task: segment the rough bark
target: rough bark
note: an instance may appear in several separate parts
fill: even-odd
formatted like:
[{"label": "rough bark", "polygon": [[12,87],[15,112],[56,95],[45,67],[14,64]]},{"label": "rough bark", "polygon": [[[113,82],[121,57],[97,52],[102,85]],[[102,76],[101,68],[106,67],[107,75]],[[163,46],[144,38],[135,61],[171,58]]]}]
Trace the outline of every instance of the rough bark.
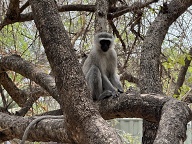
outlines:
[{"label": "rough bark", "polygon": [[12,98],[19,106],[23,106],[23,105],[27,99],[27,93],[26,93],[23,91],[17,88],[16,86],[7,74],[6,72],[2,72],[4,73],[0,73],[0,83],[9,94]]},{"label": "rough bark", "polygon": [[6,18],[4,18],[10,20],[17,19],[19,18],[20,11],[19,10],[19,0],[10,0],[9,6],[6,14]]},{"label": "rough bark", "polygon": [[31,87],[29,88],[24,90],[20,90],[14,83],[11,79],[6,72],[2,72],[4,73],[0,73],[0,83],[8,93],[15,102],[21,107],[26,107],[26,106],[30,108],[31,106],[35,101],[36,100],[41,96],[48,95],[48,93],[44,90],[41,88],[35,87],[37,88]]},{"label": "rough bark", "polygon": [[[155,138],[154,144],[177,144],[184,143],[184,142],[186,139],[186,132],[188,120],[189,117],[186,117],[186,113],[188,116],[188,112],[186,108],[187,107],[182,107],[182,102],[177,102],[173,100],[169,100],[171,101],[166,102],[162,109],[161,119],[159,124],[159,128],[158,130],[156,140]],[[178,116],[178,110],[180,114]]]},{"label": "rough bark", "polygon": [[[85,79],[74,52],[71,46],[70,41],[67,35],[60,18],[58,12],[57,6],[54,0],[29,0],[31,5],[35,22],[40,34],[41,39],[48,59],[51,67],[55,76],[57,89],[58,89],[60,101],[59,102],[66,117],[66,127],[69,138],[73,143],[116,143],[122,143],[117,134],[113,129],[109,127],[105,121],[101,117],[98,111],[93,107],[89,92],[85,83]],[[78,123],[81,122],[81,125]]]},{"label": "rough bark", "polygon": [[109,8],[109,4],[107,0],[97,0],[96,2],[96,6],[95,21],[95,31],[97,32],[106,31],[107,33],[107,27],[108,23],[107,20],[107,16]]},{"label": "rough bark", "polygon": [[[162,93],[162,88],[159,73],[159,69],[160,57],[161,47],[162,43],[170,25],[189,7],[192,3],[192,1],[190,0],[182,1],[184,0],[173,0],[168,4],[168,8],[167,13],[160,13],[152,24],[149,28],[146,35],[143,45],[141,53],[140,74],[140,83],[141,93]],[[157,127],[157,125],[151,124],[145,121],[144,121],[143,125],[144,125],[143,139],[143,143],[146,144],[152,144],[155,138]]]},{"label": "rough bark", "polygon": [[[54,120],[51,119],[47,120],[43,120],[39,122],[37,123],[39,124],[34,125],[29,132],[28,136],[28,140],[31,141],[42,141],[47,142],[51,141],[60,142],[70,142],[68,138],[67,134],[65,130],[63,120]],[[25,118],[17,116],[12,116],[4,113],[0,113],[0,120],[1,118],[0,124],[1,128],[0,133],[0,142],[6,141],[15,138],[21,139],[26,128],[29,124],[35,117],[29,118]]]},{"label": "rough bark", "polygon": [[[186,103],[177,100],[167,96],[151,94],[141,94],[141,96],[132,94],[123,94],[119,97],[114,99],[111,98],[95,103],[95,107],[99,108],[99,111],[104,119],[120,118],[131,117],[136,117],[141,118],[158,123],[161,117],[157,140],[156,138],[157,144],[162,138],[164,142],[167,140],[171,142],[183,139],[184,141],[185,137],[186,124],[192,119],[192,113]],[[67,142],[72,143],[67,133],[68,129],[66,127],[66,120],[58,120],[48,119],[46,120],[42,120],[32,127],[28,136],[28,141],[42,141],[46,142],[47,141],[62,142],[66,143]],[[21,138],[26,127],[35,117],[23,118],[24,117],[13,116],[7,115],[9,114],[0,113],[0,120],[1,118],[0,125],[1,129],[0,134],[0,140],[2,141],[9,140],[15,138]]]}]

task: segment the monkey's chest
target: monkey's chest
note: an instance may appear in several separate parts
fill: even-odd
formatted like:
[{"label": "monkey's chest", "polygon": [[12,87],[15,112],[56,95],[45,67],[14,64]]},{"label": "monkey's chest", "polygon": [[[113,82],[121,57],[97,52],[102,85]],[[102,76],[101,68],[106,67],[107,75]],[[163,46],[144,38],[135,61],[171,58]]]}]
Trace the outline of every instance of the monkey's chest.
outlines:
[{"label": "monkey's chest", "polygon": [[107,77],[109,77],[116,67],[116,63],[113,61],[107,60],[109,61],[102,61],[100,67],[101,65],[100,69],[101,73],[107,75]]}]

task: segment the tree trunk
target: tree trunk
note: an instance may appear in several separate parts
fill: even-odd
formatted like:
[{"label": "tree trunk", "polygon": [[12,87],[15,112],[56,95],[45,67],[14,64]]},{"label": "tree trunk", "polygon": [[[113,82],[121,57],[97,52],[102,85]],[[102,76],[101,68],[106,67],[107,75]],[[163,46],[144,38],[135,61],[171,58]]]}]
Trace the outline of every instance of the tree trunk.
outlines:
[{"label": "tree trunk", "polygon": [[95,21],[95,31],[98,32],[104,31],[107,32],[107,23],[108,25],[107,21],[108,7],[108,1],[106,0],[97,0],[96,2],[96,6]]},{"label": "tree trunk", "polygon": [[[146,35],[142,48],[141,52],[140,75],[140,83],[141,93],[162,93],[162,87],[159,74],[159,65],[160,61],[161,47],[162,43],[170,25],[191,5],[192,1],[190,0],[182,1],[184,0],[172,0],[167,6],[167,12],[165,13],[160,13],[152,24],[149,28]],[[143,144],[152,144],[156,136],[157,128],[158,130],[158,125],[144,120],[143,125]]]},{"label": "tree trunk", "polygon": [[44,48],[51,67],[55,76],[56,86],[58,90],[60,100],[59,102],[65,115],[65,121],[67,133],[69,138],[72,143],[85,144],[91,144],[95,143],[102,144],[108,143],[115,144],[121,143],[121,141],[115,130],[111,128],[98,112],[93,105],[92,99],[90,97],[90,93],[87,88],[85,84],[85,79],[82,71],[74,51],[71,46],[69,38],[66,32],[59,16],[57,6],[54,0],[30,0],[30,2],[34,16],[35,23],[39,31],[40,35]]}]

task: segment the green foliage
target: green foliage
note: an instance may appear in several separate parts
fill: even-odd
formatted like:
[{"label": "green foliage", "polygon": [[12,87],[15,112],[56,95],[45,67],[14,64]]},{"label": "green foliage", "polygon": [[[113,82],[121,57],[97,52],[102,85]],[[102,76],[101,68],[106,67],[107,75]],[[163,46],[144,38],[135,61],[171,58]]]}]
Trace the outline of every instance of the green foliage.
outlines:
[{"label": "green foliage", "polygon": [[[164,48],[163,51],[164,55],[167,57],[166,61],[163,61],[162,64],[165,69],[169,75],[169,77],[163,79],[163,81],[165,92],[167,89],[167,95],[170,95],[170,91],[172,91],[173,92],[175,87],[171,87],[175,84],[172,83],[176,83],[178,78],[179,70],[180,72],[181,67],[185,65],[185,59],[191,60],[191,56],[187,54],[188,52],[188,50],[187,49],[185,53],[182,53],[179,51],[174,47],[170,47],[168,48]],[[179,91],[180,95],[179,97],[175,95],[172,96],[174,97],[178,97],[180,99],[189,89],[192,83],[192,68],[190,65],[187,72],[187,73],[185,77],[185,81],[183,85],[180,89]],[[172,92],[171,94],[173,94]],[[173,89],[170,89],[171,88]]]},{"label": "green foliage", "polygon": [[29,43],[32,42],[33,37],[32,33],[30,33],[29,29],[27,27],[20,23],[16,23],[12,25],[8,25],[2,29],[1,33],[0,34],[0,44],[4,49],[5,51],[9,51],[11,53],[15,53],[20,54],[20,55],[25,53],[25,54],[29,55],[30,54],[28,50],[29,46]]},{"label": "green foliage", "polygon": [[184,84],[183,84],[181,88],[180,86],[180,93],[181,97],[180,98],[187,93],[190,89],[190,87],[188,85]]},{"label": "green foliage", "polygon": [[162,64],[166,70],[173,68],[174,68],[174,64],[169,62],[163,62]]}]

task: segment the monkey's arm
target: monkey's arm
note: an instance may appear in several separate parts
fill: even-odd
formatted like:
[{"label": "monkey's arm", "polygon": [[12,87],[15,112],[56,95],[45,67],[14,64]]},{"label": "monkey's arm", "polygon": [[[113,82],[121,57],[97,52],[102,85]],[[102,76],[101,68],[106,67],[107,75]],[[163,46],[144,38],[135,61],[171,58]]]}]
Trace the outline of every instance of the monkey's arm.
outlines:
[{"label": "monkey's arm", "polygon": [[106,75],[103,75],[102,78],[103,89],[106,90],[110,90],[111,92],[116,91],[114,87]]},{"label": "monkey's arm", "polygon": [[86,75],[86,79],[89,89],[90,87],[91,93],[93,100],[95,100],[99,99],[99,95],[101,94],[103,90],[102,85],[101,73],[97,66],[93,65],[90,69]]},{"label": "monkey's arm", "polygon": [[117,97],[118,96],[118,92],[116,90],[113,86],[111,82],[110,81],[107,76],[103,75],[102,77],[102,81],[103,87],[104,92],[100,94],[98,100],[100,100],[111,97]]},{"label": "monkey's arm", "polygon": [[114,87],[115,86],[117,88],[118,92],[123,93],[124,91],[122,87],[122,85],[117,75],[117,74],[114,73],[111,77],[110,80]]}]

